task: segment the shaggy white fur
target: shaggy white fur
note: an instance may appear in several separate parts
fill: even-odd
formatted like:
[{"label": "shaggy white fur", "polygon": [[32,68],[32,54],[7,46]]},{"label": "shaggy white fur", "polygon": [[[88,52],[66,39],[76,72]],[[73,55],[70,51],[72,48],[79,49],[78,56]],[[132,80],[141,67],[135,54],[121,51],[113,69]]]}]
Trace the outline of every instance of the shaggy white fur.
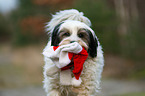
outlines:
[{"label": "shaggy white fur", "polygon": [[68,20],[73,20],[80,21],[84,23],[89,26],[91,26],[91,22],[90,21],[87,17],[83,16],[83,13],[78,11],[74,9],[70,9],[72,10],[66,10],[58,12],[54,15],[52,15],[52,18],[50,22],[48,22],[47,26],[46,24],[47,30],[45,31],[49,31],[52,32],[52,31],[56,25],[63,21]]},{"label": "shaggy white fur", "polygon": [[[47,96],[97,96],[97,94],[100,88],[100,83],[101,75],[103,68],[104,64],[104,60],[102,48],[99,43],[99,41],[98,40],[97,55],[97,56],[93,58],[90,55],[87,59],[84,64],[83,69],[83,70],[80,77],[81,79],[81,85],[76,87],[71,85],[65,86],[61,84],[60,83],[60,69],[55,66],[55,65],[50,58],[44,56],[45,65],[44,66],[44,73],[43,71],[44,77],[44,82],[43,80],[45,91],[47,92]],[[83,17],[83,13],[79,13],[77,10],[74,9],[68,10],[58,12],[55,16],[54,14],[52,20],[48,23],[47,28],[48,26],[48,31],[50,31],[50,35],[51,34],[54,27],[63,21],[70,19],[70,20],[74,20],[81,21],[81,22],[86,24],[86,25],[90,26],[91,24],[90,20],[84,16]],[[47,45],[44,50],[44,51],[48,49],[51,45],[51,37]],[[50,73],[48,74],[46,73],[48,73],[47,71],[51,69],[53,72],[55,69],[55,73],[48,72]],[[71,81],[74,82],[76,81]]]}]

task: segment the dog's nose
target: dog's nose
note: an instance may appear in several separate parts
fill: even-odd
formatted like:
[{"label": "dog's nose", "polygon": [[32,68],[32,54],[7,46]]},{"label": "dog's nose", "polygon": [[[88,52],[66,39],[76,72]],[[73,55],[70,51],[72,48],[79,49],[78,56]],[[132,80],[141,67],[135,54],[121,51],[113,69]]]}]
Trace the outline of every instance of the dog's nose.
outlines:
[{"label": "dog's nose", "polygon": [[70,43],[73,43],[77,41],[75,41],[70,41]]}]

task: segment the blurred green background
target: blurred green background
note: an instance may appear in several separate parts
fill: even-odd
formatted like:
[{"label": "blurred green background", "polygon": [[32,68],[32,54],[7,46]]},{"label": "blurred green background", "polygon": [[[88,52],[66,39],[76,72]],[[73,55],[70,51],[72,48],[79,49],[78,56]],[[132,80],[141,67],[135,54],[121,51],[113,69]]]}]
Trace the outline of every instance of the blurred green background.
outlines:
[{"label": "blurred green background", "polygon": [[16,96],[34,96],[42,96],[45,94],[42,88],[43,74],[43,66],[44,64],[43,59],[42,52],[48,40],[48,36],[45,31],[45,27],[46,23],[51,19],[51,15],[60,10],[70,9],[75,8],[82,12],[91,20],[92,24],[91,28],[95,31],[98,38],[103,48],[105,59],[105,64],[103,73],[102,90],[103,90],[100,96],[145,96],[145,82],[144,84],[145,78],[145,21],[145,1],[143,0],[0,0],[0,96],[9,96],[9,94]]}]

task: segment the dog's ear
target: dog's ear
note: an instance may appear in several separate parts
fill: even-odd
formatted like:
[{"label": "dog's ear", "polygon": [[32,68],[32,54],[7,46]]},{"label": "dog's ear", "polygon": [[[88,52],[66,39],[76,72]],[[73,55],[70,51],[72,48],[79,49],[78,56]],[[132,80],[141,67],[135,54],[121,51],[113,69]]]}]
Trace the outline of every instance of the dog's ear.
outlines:
[{"label": "dog's ear", "polygon": [[89,45],[88,52],[90,56],[94,58],[95,57],[97,56],[97,52],[98,42],[96,35],[94,36],[91,31],[87,30],[89,35]]},{"label": "dog's ear", "polygon": [[58,34],[59,29],[62,23],[61,23],[56,26],[55,27],[53,30],[51,37],[51,46],[59,46],[57,45],[61,42],[60,41]]}]

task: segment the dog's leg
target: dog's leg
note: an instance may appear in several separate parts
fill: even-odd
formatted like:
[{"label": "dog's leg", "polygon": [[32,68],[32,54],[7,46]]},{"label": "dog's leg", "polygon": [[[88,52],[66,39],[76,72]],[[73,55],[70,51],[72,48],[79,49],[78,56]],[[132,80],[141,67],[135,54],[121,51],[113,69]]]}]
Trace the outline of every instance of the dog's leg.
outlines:
[{"label": "dog's leg", "polygon": [[90,83],[86,84],[82,84],[81,88],[79,88],[78,95],[76,96],[95,96],[94,93],[94,87],[90,85],[93,85],[94,84],[88,81]]},{"label": "dog's leg", "polygon": [[58,91],[59,85],[59,71],[57,67],[53,65],[55,64],[50,60],[52,59],[46,58],[45,59],[45,63],[44,70],[43,75],[44,73],[44,82],[43,80],[45,90],[47,94],[47,96],[61,96],[60,93],[59,89]]},{"label": "dog's leg", "polygon": [[[58,74],[55,74],[55,75],[51,77],[46,77],[49,79],[47,85],[47,90],[48,88],[47,92],[47,96],[61,96],[61,94],[59,88],[60,85],[59,84]],[[45,85],[46,85],[46,84],[45,83]]]},{"label": "dog's leg", "polygon": [[[81,77],[82,79],[82,83],[80,87],[75,87],[71,90],[74,92],[79,94],[76,96],[95,96],[94,93],[95,93],[95,89],[94,84],[95,86],[94,80],[93,82],[91,77],[89,78],[86,76],[82,76],[86,78],[85,79]],[[88,74],[87,73],[87,75],[88,75]]]},{"label": "dog's leg", "polygon": [[46,77],[44,81],[44,86],[46,93],[47,91],[47,96],[62,96],[60,95],[59,86],[59,80],[56,76],[55,74],[55,77]]},{"label": "dog's leg", "polygon": [[101,67],[96,64],[96,60],[92,59],[88,59],[85,63],[84,65],[85,65],[81,76],[82,80],[82,83],[80,87],[78,92],[78,96],[96,96],[95,93],[96,95],[99,87],[100,75],[101,70],[100,72],[100,68],[103,68]]}]

